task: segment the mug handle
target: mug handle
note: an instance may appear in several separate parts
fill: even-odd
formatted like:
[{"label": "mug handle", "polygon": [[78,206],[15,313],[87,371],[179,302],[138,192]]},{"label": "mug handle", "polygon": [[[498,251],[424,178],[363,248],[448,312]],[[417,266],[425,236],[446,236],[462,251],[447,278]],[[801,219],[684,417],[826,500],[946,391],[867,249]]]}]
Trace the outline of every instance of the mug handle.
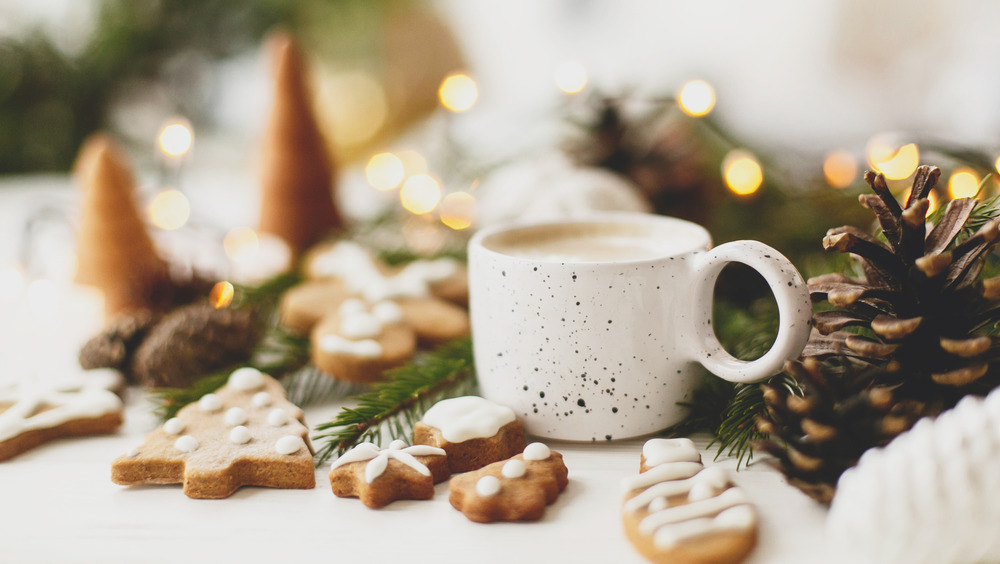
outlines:
[{"label": "mug handle", "polygon": [[[696,360],[712,373],[731,382],[750,383],[762,380],[779,372],[786,360],[797,358],[801,353],[809,337],[812,317],[812,307],[807,285],[790,261],[774,249],[758,241],[742,240],[723,244],[709,251],[694,256],[692,286],[695,298],[682,314],[693,328],[689,333],[694,339],[692,350],[696,351]],[[721,345],[712,326],[714,293],[716,281],[723,268],[730,262],[739,262],[751,267],[761,274],[768,284],[777,302],[779,314],[779,327],[775,342],[767,353],[754,361],[743,361],[732,356]]]}]

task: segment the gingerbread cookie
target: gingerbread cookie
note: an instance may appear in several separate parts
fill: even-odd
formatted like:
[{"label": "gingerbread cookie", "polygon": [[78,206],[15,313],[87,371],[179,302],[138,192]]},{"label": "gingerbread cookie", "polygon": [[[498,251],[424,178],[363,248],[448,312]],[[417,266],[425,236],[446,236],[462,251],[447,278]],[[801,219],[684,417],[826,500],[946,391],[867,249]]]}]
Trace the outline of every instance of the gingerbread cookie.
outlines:
[{"label": "gingerbread cookie", "polygon": [[433,496],[435,484],[450,477],[445,451],[441,449],[424,445],[407,446],[403,440],[394,440],[387,449],[382,449],[371,443],[362,443],[347,452],[333,463],[329,476],[333,493],[339,497],[357,497],[368,507],[379,508],[399,499],[429,499]]},{"label": "gingerbread cookie", "polygon": [[506,460],[493,463],[479,470],[456,476],[449,482],[450,504],[471,520],[477,522],[538,520],[543,516],[547,505],[552,504],[568,484],[568,471],[560,454],[551,450],[543,443],[532,443],[525,448],[523,453]]},{"label": "gingerbread cookie", "polygon": [[284,389],[277,381],[255,369],[247,367],[233,371],[226,386],[181,409],[176,416],[148,435],[141,446],[116,459],[112,465],[112,481],[122,485],[183,483],[183,493],[192,498],[214,499],[227,497],[243,486],[259,486],[290,489],[310,489],[316,486],[312,454],[302,410],[287,401]]},{"label": "gingerbread cookie", "polygon": [[482,468],[488,464],[508,458],[524,449],[525,437],[523,426],[511,409],[477,396],[465,396],[440,401],[428,410],[414,428],[414,443],[430,445],[444,449],[448,455],[448,463],[452,473],[456,474]]},{"label": "gingerbread cookie", "polygon": [[704,468],[699,453],[691,439],[651,439],[644,445],[639,475],[622,481],[626,493],[623,508],[623,518],[626,534],[636,549],[652,562],[686,564],[706,563],[721,564],[742,562],[756,545],[757,529],[757,516],[744,492],[732,484],[726,471],[716,467]]},{"label": "gingerbread cookie", "polygon": [[122,424],[123,402],[112,390],[122,387],[123,379],[118,371],[110,369],[96,369],[69,374],[53,381],[28,379],[15,383],[0,383],[0,461],[4,461],[30,449],[58,438],[111,433]]},{"label": "gingerbread cookie", "polygon": [[442,281],[454,274],[454,261],[417,261],[399,269],[392,269],[375,261],[364,249],[353,243],[341,242],[313,253],[306,261],[306,271],[312,279],[286,292],[280,308],[281,324],[298,333],[311,335],[313,364],[325,372],[344,380],[368,382],[377,379],[384,370],[403,364],[411,358],[418,344],[433,346],[468,334],[470,324],[466,310],[434,295],[434,280]]}]

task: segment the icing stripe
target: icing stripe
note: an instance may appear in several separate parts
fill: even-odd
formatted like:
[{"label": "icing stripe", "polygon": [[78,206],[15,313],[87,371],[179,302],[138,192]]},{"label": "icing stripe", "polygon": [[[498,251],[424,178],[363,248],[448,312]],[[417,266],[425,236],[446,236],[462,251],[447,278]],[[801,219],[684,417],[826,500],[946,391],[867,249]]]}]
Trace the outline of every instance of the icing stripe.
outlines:
[{"label": "icing stripe", "polygon": [[700,453],[692,440],[684,438],[678,439],[651,439],[644,444],[642,453],[647,467],[651,467],[670,462],[701,462]]},{"label": "icing stripe", "polygon": [[717,492],[722,490],[730,483],[724,470],[712,468],[705,468],[691,478],[680,480],[668,480],[654,485],[632,498],[626,501],[624,508],[626,512],[633,513],[645,507],[655,499],[661,497],[672,497],[693,492],[696,485],[705,484]]},{"label": "icing stripe", "polygon": [[682,505],[668,507],[662,510],[648,515],[639,523],[639,532],[648,535],[662,527],[691,519],[713,515],[731,507],[750,503],[748,497],[740,490],[736,488],[730,488],[715,497]]},{"label": "icing stripe", "polygon": [[657,466],[638,475],[627,478],[622,481],[623,490],[627,492],[634,489],[645,488],[663,481],[690,478],[702,470],[703,464],[696,462],[676,462]]},{"label": "icing stripe", "polygon": [[729,530],[744,530],[752,527],[756,519],[752,509],[747,505],[739,505],[725,510],[713,518],[700,518],[663,527],[657,530],[653,536],[654,546],[660,549],[668,549],[685,540],[713,532],[719,532]]}]

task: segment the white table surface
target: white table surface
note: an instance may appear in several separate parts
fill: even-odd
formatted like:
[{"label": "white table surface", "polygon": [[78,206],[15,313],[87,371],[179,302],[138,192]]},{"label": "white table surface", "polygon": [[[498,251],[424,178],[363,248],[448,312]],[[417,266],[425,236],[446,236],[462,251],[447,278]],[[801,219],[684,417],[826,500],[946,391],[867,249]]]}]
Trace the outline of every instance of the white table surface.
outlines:
[{"label": "white table surface", "polygon": [[[58,440],[0,464],[0,563],[43,562],[301,562],[365,561],[522,563],[551,562],[644,563],[625,538],[620,520],[620,480],[637,472],[642,439],[601,444],[549,443],[564,455],[571,483],[538,523],[472,523],[448,504],[447,482],[438,485],[432,501],[398,501],[380,510],[368,509],[357,500],[336,498],[330,491],[326,467],[316,470],[317,488],[305,491],[244,488],[226,500],[192,500],[183,495],[179,486],[121,487],[110,482],[110,461],[141,441],[158,424],[147,398],[137,389],[127,395],[126,423],[118,433],[108,436]],[[33,309],[26,299],[0,296],[0,362],[6,375],[64,370],[74,361],[79,344],[100,326],[99,307],[63,286],[58,308]],[[785,483],[781,474],[760,462],[733,474],[761,513],[759,545],[749,563],[815,562],[823,557],[825,509]],[[9,260],[22,219],[40,195],[65,196],[65,178],[0,190],[0,259]],[[307,423],[315,424],[329,420],[340,406],[333,404],[306,408]],[[717,462],[734,470],[734,459]],[[703,448],[708,437],[695,438]],[[714,451],[702,456],[710,464]]]}]

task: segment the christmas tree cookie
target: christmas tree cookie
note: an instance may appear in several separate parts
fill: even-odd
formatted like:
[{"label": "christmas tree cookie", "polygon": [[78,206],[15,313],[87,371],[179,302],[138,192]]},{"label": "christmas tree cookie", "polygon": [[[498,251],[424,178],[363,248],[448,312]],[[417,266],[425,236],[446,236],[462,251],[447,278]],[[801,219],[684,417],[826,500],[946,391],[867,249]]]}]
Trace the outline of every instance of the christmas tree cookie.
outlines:
[{"label": "christmas tree cookie", "polygon": [[287,401],[284,389],[276,380],[252,368],[240,368],[232,373],[226,386],[185,407],[173,418],[147,436],[143,444],[116,459],[112,465],[112,480],[120,485],[182,483],[184,493],[191,498],[213,499],[229,497],[241,486],[259,486],[290,489],[310,489],[316,486],[312,454],[302,410]]}]

